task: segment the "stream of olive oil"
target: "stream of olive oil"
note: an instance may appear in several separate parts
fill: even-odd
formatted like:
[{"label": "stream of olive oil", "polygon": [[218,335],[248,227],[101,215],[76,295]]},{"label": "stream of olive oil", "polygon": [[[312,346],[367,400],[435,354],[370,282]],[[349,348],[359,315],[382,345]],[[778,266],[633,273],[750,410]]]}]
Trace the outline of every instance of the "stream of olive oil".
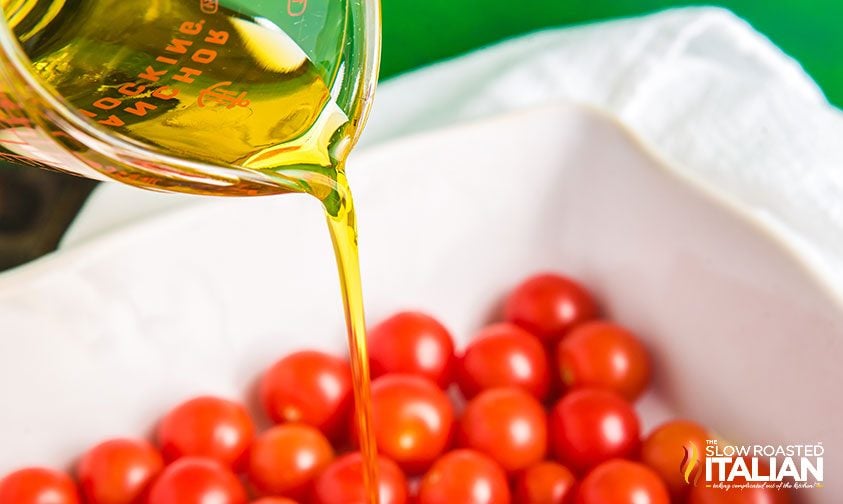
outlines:
[{"label": "stream of olive oil", "polygon": [[364,462],[364,479],[370,503],[379,504],[379,494],[377,480],[377,450],[371,410],[370,387],[370,372],[367,348],[365,320],[358,250],[356,216],[351,193],[343,175],[341,181],[344,195],[340,213],[336,216],[328,215],[328,222],[338,268],[348,336],[356,409],[356,420],[359,430],[359,440]]},{"label": "stream of olive oil", "polygon": [[[326,0],[294,1],[288,5],[307,6],[308,16],[321,21],[315,27],[299,19],[246,14],[243,6],[273,6],[274,2],[234,0],[0,0],[7,20],[31,62],[32,71],[40,81],[94,127],[132,147],[163,157],[138,161],[136,154],[104,156],[101,150],[55,130],[51,142],[73,156],[60,168],[80,175],[92,169],[112,179],[148,189],[220,196],[267,195],[294,192],[310,193],[323,203],[335,253],[344,308],[368,501],[378,503],[376,450],[371,416],[368,361],[354,205],[343,167],[364,114],[359,91],[362,65],[353,55],[357,36],[349,20],[362,3],[358,0]],[[43,142],[32,148],[12,125],[0,126],[0,154],[51,157]],[[304,11],[288,13],[296,18]]]}]

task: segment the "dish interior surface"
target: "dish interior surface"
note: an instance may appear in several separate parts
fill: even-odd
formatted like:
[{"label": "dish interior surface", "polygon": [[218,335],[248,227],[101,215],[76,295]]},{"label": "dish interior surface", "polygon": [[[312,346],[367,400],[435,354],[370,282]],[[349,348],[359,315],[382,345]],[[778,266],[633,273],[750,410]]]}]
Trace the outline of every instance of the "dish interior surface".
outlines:
[{"label": "dish interior surface", "polygon": [[[743,212],[704,193],[653,157],[620,125],[599,113],[574,105],[558,105],[412,137],[362,152],[350,161],[349,172],[359,205],[364,286],[370,323],[405,308],[425,309],[441,319],[463,345],[478,328],[498,317],[502,295],[524,276],[549,269],[579,278],[603,300],[605,313],[636,331],[650,348],[655,366],[655,387],[640,403],[646,429],[673,414],[696,419],[733,441],[768,444],[824,443],[827,474],[842,460],[843,435],[836,419],[843,413],[841,350],[843,316],[839,306],[785,243]],[[344,352],[343,323],[331,249],[318,204],[303,196],[207,202],[125,229],[0,276],[0,457],[0,472],[28,464],[70,464],[87,446],[106,437],[148,434],[160,414],[176,402],[198,393],[251,398],[259,372],[283,354],[302,347]],[[825,489],[800,492],[804,502],[843,502],[843,483],[828,477]]]}]

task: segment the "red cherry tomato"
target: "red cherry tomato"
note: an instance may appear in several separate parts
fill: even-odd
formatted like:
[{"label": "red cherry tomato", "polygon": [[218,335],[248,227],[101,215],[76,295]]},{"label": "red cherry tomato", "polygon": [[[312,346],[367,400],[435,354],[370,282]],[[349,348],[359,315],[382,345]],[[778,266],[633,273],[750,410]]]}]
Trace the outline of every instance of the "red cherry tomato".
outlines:
[{"label": "red cherry tomato", "polygon": [[519,504],[572,504],[574,500],[576,480],[572,472],[566,467],[554,462],[541,462],[528,468],[519,475],[515,484],[514,503]]},{"label": "red cherry tomato", "polygon": [[247,451],[255,435],[255,427],[246,409],[237,403],[219,398],[206,396],[190,400],[176,407],[165,416],[158,427],[158,442],[165,460],[170,461],[186,456],[211,458],[228,467],[235,467],[244,462]]},{"label": "red cherry tomato", "polygon": [[730,488],[729,490],[714,488],[707,488],[701,481],[698,486],[691,488],[687,502],[689,504],[791,504],[792,498],[788,490],[780,490],[761,488],[748,488],[742,489]]},{"label": "red cherry tomato", "polygon": [[571,328],[575,325],[597,317],[598,313],[597,305],[588,291],[572,279],[554,274],[540,274],[529,278],[515,288],[506,299],[504,310],[505,319],[524,328],[539,337],[548,344],[555,343]]},{"label": "red cherry tomato", "polygon": [[543,406],[532,396],[519,388],[501,388],[486,390],[469,402],[460,421],[459,437],[461,446],[481,452],[489,456],[506,471],[513,472],[524,469],[542,460],[547,450],[547,416]]},{"label": "red cherry tomato", "polygon": [[650,375],[649,357],[645,348],[633,334],[620,326],[606,322],[589,322],[573,328],[559,343],[557,350],[557,363],[562,381],[568,389],[589,387],[604,388],[614,391],[631,401],[636,399],[644,390],[648,384]]},{"label": "red cherry tomato", "polygon": [[303,424],[284,424],[270,429],[256,439],[250,451],[248,476],[250,481],[260,493],[268,495],[282,495],[300,498],[305,496],[312,481],[334,458],[333,448],[325,436],[316,428]]},{"label": "red cherry tomato", "polygon": [[445,388],[451,383],[455,361],[453,339],[448,330],[434,318],[420,312],[401,312],[382,322],[369,331],[368,339],[372,373],[374,378],[389,373],[397,373],[418,375],[432,380],[441,388]]},{"label": "red cherry tomato", "polygon": [[423,478],[420,485],[417,500],[417,504],[509,504],[512,499],[506,475],[501,467],[484,454],[471,450],[455,450],[437,460]]},{"label": "red cherry tomato", "polygon": [[641,461],[655,471],[667,485],[672,496],[677,500],[683,500],[692,487],[685,481],[683,473],[679,469],[685,456],[686,450],[694,450],[701,460],[705,457],[706,442],[710,437],[705,428],[693,422],[682,420],[674,420],[665,423],[658,427],[643,441],[641,449]]},{"label": "red cherry tomato", "polygon": [[216,460],[190,457],[184,457],[174,462],[166,468],[152,486],[149,495],[149,504],[206,504],[210,502],[217,504],[245,504],[247,500],[246,492],[237,477],[228,469],[220,464]]},{"label": "red cherry tomato", "polygon": [[540,400],[546,399],[550,386],[550,377],[548,367],[548,356],[540,341],[533,335],[515,325],[503,323],[489,326],[479,332],[472,343],[467,347],[458,363],[457,378],[459,387],[466,399],[471,399],[482,391],[491,388],[514,386],[522,388]]},{"label": "red cherry tomato", "polygon": [[73,480],[67,475],[61,472],[43,468],[27,468],[12,473],[0,480],[0,504],[79,504],[80,500]]},{"label": "red cherry tomato", "polygon": [[277,423],[290,422],[302,422],[320,429],[329,439],[336,440],[345,432],[352,403],[352,384],[349,364],[339,357],[315,351],[302,351],[284,357],[270,368],[263,377],[260,384],[261,401],[269,417]]},{"label": "red cherry tomato", "polygon": [[454,421],[453,407],[447,395],[430,380],[416,376],[392,374],[383,376],[372,382],[371,393],[371,402],[374,428],[378,451],[397,463],[403,470],[413,474],[422,472],[447,449],[451,439]]},{"label": "red cherry tomato", "polygon": [[633,408],[626,400],[612,392],[599,389],[582,389],[570,393],[562,398],[550,412],[550,430],[553,450],[558,460],[575,471],[586,470],[612,458],[626,458],[634,455],[639,446],[639,421]]},{"label": "red cherry tomato", "polygon": [[576,500],[577,504],[670,504],[670,498],[666,487],[655,472],[641,464],[625,460],[611,460],[598,466],[587,475],[580,484]]},{"label": "red cherry tomato", "polygon": [[[317,478],[314,484],[311,504],[369,504],[368,495],[363,483],[363,459],[359,451],[338,458],[323,471]],[[403,473],[395,463],[384,457],[378,457],[378,487],[380,504],[405,504],[408,500],[407,481]]]},{"label": "red cherry tomato", "polygon": [[298,502],[291,499],[280,497],[265,497],[251,502],[251,504],[298,504]]},{"label": "red cherry tomato", "polygon": [[144,500],[146,491],[153,480],[160,474],[164,466],[162,457],[152,445],[142,440],[116,439],[99,444],[87,452],[81,459],[77,468],[80,487],[85,500],[90,504],[141,504]]}]

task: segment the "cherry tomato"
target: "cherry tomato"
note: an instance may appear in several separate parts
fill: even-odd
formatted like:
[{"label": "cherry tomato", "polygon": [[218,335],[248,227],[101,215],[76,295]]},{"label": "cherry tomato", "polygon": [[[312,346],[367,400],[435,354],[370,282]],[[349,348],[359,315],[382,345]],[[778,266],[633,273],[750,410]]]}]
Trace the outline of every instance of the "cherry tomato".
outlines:
[{"label": "cherry tomato", "polygon": [[332,446],[325,436],[316,428],[303,424],[283,424],[269,430],[257,438],[252,446],[249,457],[249,479],[258,491],[267,495],[282,495],[300,498],[304,497],[313,479],[333,460],[334,454]]},{"label": "cherry tomato", "polygon": [[674,420],[665,423],[658,427],[643,441],[641,451],[641,461],[655,471],[667,485],[671,494],[677,501],[685,498],[692,487],[685,480],[680,467],[685,456],[686,450],[694,449],[701,461],[705,455],[706,442],[710,437],[705,428],[693,422],[682,420]]},{"label": "cherry tomato", "polygon": [[509,504],[512,499],[506,475],[501,467],[484,454],[471,450],[460,449],[448,453],[436,461],[420,482],[417,504]]},{"label": "cherry tomato", "polygon": [[432,380],[441,388],[445,388],[451,383],[455,361],[453,339],[448,330],[434,318],[420,312],[401,312],[380,323],[371,330],[368,337],[371,366],[373,377],[378,377],[388,373],[397,373],[418,375]]},{"label": "cherry tomato", "polygon": [[[317,478],[314,484],[311,504],[369,504],[369,499],[363,483],[363,459],[359,451],[339,457],[325,469]],[[405,504],[408,499],[407,481],[402,471],[393,461],[381,456],[378,460],[378,487],[380,504]]]},{"label": "cherry tomato", "polygon": [[61,472],[43,468],[27,468],[12,473],[0,480],[0,504],[79,504],[80,500],[73,480],[67,475]]},{"label": "cherry tomato", "polygon": [[80,487],[85,500],[90,504],[139,504],[144,501],[146,491],[153,480],[160,474],[164,466],[162,457],[152,445],[142,440],[116,439],[99,444],[87,452],[81,459],[77,468]]},{"label": "cherry tomato", "polygon": [[265,497],[251,502],[251,504],[298,504],[298,502],[291,499],[280,497]]},{"label": "cherry tomato", "polygon": [[158,427],[158,441],[165,459],[168,462],[186,456],[213,458],[227,467],[237,467],[243,462],[255,434],[255,428],[249,414],[243,406],[228,400],[214,397],[205,396],[190,400],[176,407],[165,416]]},{"label": "cherry tomato", "polygon": [[625,460],[611,460],[598,466],[587,475],[581,483],[578,491],[576,504],[671,504],[667,488],[655,472],[646,466],[638,463]]},{"label": "cherry tomato", "polygon": [[573,504],[574,492],[576,481],[575,477],[569,469],[557,463],[545,461],[531,466],[519,475],[515,483],[514,500],[515,504]]},{"label": "cherry tomato", "polygon": [[467,399],[471,399],[483,390],[491,388],[514,386],[523,388],[540,400],[546,399],[550,386],[550,377],[548,367],[548,356],[540,341],[533,335],[515,325],[503,323],[489,326],[479,332],[471,344],[467,347],[458,363],[457,378],[460,390]]},{"label": "cherry tomato", "polygon": [[424,471],[439,456],[448,448],[451,438],[454,421],[453,407],[447,395],[430,380],[416,376],[392,374],[383,376],[372,382],[371,393],[371,401],[374,429],[379,452],[397,463],[405,471],[414,474]]},{"label": "cherry tomato", "polygon": [[557,363],[562,381],[568,389],[591,387],[605,388],[616,392],[632,402],[644,391],[649,381],[650,373],[649,357],[644,347],[634,335],[625,329],[612,323],[595,321],[586,323],[574,328],[559,343],[557,350]]},{"label": "cherry tomato", "polygon": [[730,488],[729,490],[714,488],[707,488],[701,481],[698,486],[691,488],[687,502],[689,504],[791,504],[792,498],[788,490],[780,490],[761,488],[748,488],[742,489]]},{"label": "cherry tomato", "polygon": [[329,439],[338,440],[346,431],[352,400],[352,384],[349,364],[339,357],[315,351],[302,351],[284,357],[270,368],[263,377],[260,384],[260,394],[262,403],[270,418],[277,423],[290,422],[302,422],[320,429]]},{"label": "cherry tomato", "polygon": [[550,430],[553,450],[559,461],[576,471],[586,470],[612,458],[626,458],[634,455],[639,446],[639,421],[633,408],[626,400],[612,392],[599,389],[582,389],[570,393],[562,398],[550,412]]},{"label": "cherry tomato", "polygon": [[166,468],[152,486],[149,495],[149,504],[206,504],[212,502],[216,504],[245,504],[247,500],[246,493],[239,480],[229,469],[212,459],[185,457],[174,462]]},{"label": "cherry tomato", "polygon": [[574,325],[598,317],[598,307],[588,291],[572,279],[555,274],[540,274],[529,278],[519,285],[510,293],[505,302],[504,315],[506,320],[520,326],[536,335],[549,345],[555,343]]},{"label": "cherry tomato", "polygon": [[479,451],[489,456],[506,471],[511,472],[522,470],[542,460],[547,450],[547,414],[537,399],[521,389],[512,387],[492,389],[483,392],[468,403],[460,421],[459,437],[461,446]]}]

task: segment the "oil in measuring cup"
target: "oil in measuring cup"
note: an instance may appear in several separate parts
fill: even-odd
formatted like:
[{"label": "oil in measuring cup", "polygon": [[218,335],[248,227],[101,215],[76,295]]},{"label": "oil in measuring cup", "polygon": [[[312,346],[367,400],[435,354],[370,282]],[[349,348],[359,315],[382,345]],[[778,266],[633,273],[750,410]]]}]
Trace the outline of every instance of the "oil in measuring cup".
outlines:
[{"label": "oil in measuring cup", "polygon": [[[352,22],[361,2],[350,0],[228,0],[161,0],[157,1],[93,0],[6,0],[2,3],[9,26],[28,59],[29,72],[47,89],[67,103],[72,111],[103,133],[125,141],[127,145],[192,163],[201,163],[204,167],[131,166],[109,163],[62,134],[52,136],[80,162],[125,182],[168,190],[237,194],[263,191],[225,182],[225,176],[242,172],[275,174],[289,170],[293,176],[275,180],[283,186],[271,190],[272,181],[261,177],[266,192],[283,192],[288,189],[313,192],[319,184],[330,184],[335,167],[347,154],[353,132],[349,131],[359,108],[359,81],[364,70]],[[22,138],[13,131],[0,136],[11,155],[28,154],[11,142],[25,140],[38,145],[29,151],[35,154],[48,150],[48,142]],[[67,170],[75,160],[62,156]],[[299,184],[289,188],[289,181],[299,176]],[[6,94],[14,102],[14,91]]]}]

